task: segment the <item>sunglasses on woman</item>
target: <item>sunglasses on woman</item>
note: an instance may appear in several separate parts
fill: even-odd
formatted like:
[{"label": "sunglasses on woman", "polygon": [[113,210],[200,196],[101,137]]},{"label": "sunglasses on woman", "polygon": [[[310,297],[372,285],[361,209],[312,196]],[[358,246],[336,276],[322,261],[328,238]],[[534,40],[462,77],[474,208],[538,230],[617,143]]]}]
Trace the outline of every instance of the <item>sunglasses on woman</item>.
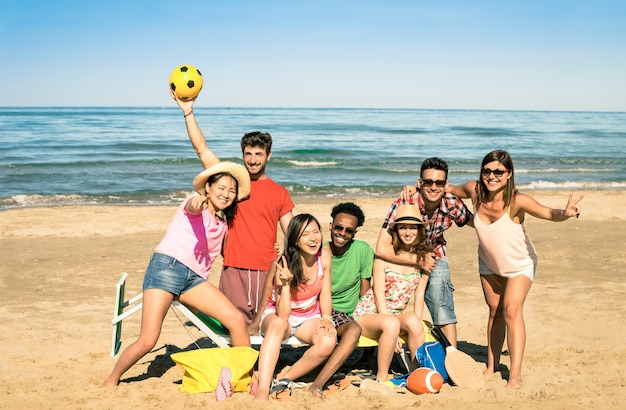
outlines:
[{"label": "sunglasses on woman", "polygon": [[495,169],[497,170],[492,170],[488,168],[482,168],[481,171],[481,175],[485,177],[488,177],[492,172],[495,177],[499,177],[503,176],[506,172],[509,172],[507,170]]}]

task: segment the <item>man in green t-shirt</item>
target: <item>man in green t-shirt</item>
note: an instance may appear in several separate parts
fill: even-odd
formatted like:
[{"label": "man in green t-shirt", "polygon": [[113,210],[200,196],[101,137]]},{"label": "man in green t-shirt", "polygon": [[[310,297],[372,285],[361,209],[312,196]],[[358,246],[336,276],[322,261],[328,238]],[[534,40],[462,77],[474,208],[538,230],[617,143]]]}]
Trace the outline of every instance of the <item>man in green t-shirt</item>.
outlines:
[{"label": "man in green t-shirt", "polygon": [[331,212],[332,221],[330,227],[331,241],[324,245],[331,250],[332,254],[331,274],[332,278],[332,291],[333,319],[337,332],[339,343],[311,385],[310,390],[316,397],[323,397],[323,386],[334,374],[347,359],[354,350],[358,344],[361,333],[361,327],[352,319],[352,314],[361,297],[371,286],[370,280],[372,275],[374,252],[366,242],[354,239],[358,227],[362,226],[365,218],[361,209],[355,203],[347,202],[336,205]]},{"label": "man in green t-shirt", "polygon": [[[310,390],[313,395],[320,398],[324,398],[323,387],[353,352],[358,344],[361,333],[361,328],[351,316],[361,297],[371,286],[371,280],[374,256],[374,251],[366,242],[354,239],[358,227],[362,226],[365,218],[361,209],[355,203],[347,202],[336,205],[331,212],[332,221],[330,225],[331,241],[323,246],[330,248],[332,255],[332,263],[331,267],[333,312],[332,316],[337,332],[339,343],[311,385]],[[269,276],[266,280],[261,300],[261,307],[266,304],[273,287],[273,278]],[[257,334],[262,311],[260,310],[249,327],[250,334]]]}]

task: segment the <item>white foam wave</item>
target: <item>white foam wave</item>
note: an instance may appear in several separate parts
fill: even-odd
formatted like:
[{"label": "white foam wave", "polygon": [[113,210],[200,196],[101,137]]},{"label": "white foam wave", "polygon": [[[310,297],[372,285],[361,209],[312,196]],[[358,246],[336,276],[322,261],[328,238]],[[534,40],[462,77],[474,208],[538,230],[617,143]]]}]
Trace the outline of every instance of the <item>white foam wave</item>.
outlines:
[{"label": "white foam wave", "polygon": [[4,198],[0,198],[0,209],[59,206],[76,205],[167,205],[178,204],[193,193],[189,191],[180,191],[157,195],[151,195],[130,197],[118,196],[86,196],[77,194],[57,195],[42,195],[36,194],[28,195],[22,194]]},{"label": "white foam wave", "polygon": [[287,162],[295,166],[302,167],[322,167],[333,166],[338,164],[338,162],[334,161],[306,161],[288,160]]},{"label": "white foam wave", "polygon": [[[574,174],[583,173],[593,174],[596,173],[611,173],[616,171],[614,169],[606,168],[548,168],[536,169],[516,168],[515,171],[516,174],[555,174],[576,173]],[[455,169],[450,171],[452,175],[453,174],[458,174],[462,173],[467,174],[474,174],[478,175],[478,169]]]},{"label": "white foam wave", "polygon": [[600,182],[590,181],[574,182],[570,181],[558,182],[543,181],[536,181],[526,184],[517,184],[517,187],[521,189],[555,190],[566,189],[578,190],[585,189],[595,190],[626,189],[626,182]]}]

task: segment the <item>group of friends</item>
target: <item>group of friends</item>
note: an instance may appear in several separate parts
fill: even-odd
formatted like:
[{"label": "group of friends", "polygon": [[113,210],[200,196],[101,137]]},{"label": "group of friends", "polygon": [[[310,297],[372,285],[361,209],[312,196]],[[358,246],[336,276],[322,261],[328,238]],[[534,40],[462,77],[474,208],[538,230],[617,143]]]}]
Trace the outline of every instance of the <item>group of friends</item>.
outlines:
[{"label": "group of friends", "polygon": [[[250,333],[263,335],[258,362],[258,379],[252,391],[256,400],[263,401],[289,387],[290,382],[320,368],[309,388],[314,397],[324,398],[324,387],[356,348],[361,335],[378,340],[376,381],[386,382],[394,353],[402,351],[402,336],[408,343],[413,367],[417,367],[415,354],[425,338],[422,322],[424,303],[434,323],[456,347],[457,337],[453,291],[444,232],[453,225],[473,227],[477,233],[480,279],[489,310],[486,375],[500,371],[500,356],[506,336],[511,359],[507,388],[522,385],[522,361],[526,337],[522,306],[532,284],[538,257],[524,229],[525,215],[558,222],[579,216],[581,196],[570,194],[565,209],[552,209],[515,189],[513,160],[507,152],[496,149],[483,158],[478,179],[456,187],[449,184],[447,162],[436,157],[423,160],[417,185],[406,186],[393,203],[379,233],[375,249],[355,237],[366,217],[359,206],[351,202],[340,203],[331,210],[330,241],[324,244],[321,223],[309,213],[293,215],[293,203],[287,190],[266,175],[266,166],[271,157],[272,137],[266,132],[247,132],[241,140],[244,166],[222,161],[211,151],[193,113],[194,100],[183,101],[171,93],[183,114],[189,139],[205,170],[192,181],[199,195],[188,198],[178,208],[169,229],[151,257],[143,282],[143,308],[139,338],[122,352],[103,386],[117,386],[122,375],[156,345],[165,315],[174,299],[217,319],[229,330],[233,346],[250,346]],[[296,362],[275,374],[282,340],[293,335],[310,346]],[[223,265],[218,289],[207,280],[212,263],[222,253]],[[278,225],[284,233],[284,246],[277,243]],[[461,201],[470,198],[472,211]],[[413,309],[406,310],[412,298]]]}]

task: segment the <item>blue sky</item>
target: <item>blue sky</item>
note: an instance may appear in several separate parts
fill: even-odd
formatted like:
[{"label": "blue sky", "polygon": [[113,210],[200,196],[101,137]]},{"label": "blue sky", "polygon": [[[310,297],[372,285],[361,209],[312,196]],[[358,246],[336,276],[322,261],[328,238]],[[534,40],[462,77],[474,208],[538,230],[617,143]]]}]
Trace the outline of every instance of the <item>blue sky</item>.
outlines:
[{"label": "blue sky", "polygon": [[195,64],[204,74],[204,88],[197,101],[196,106],[303,107],[394,107],[459,109],[510,109],[600,111],[626,111],[626,2],[621,0],[433,1],[371,1],[367,0],[265,1],[123,1],[3,0],[0,6],[0,77],[3,81],[0,106],[173,106],[166,84],[172,69],[181,64]]}]

